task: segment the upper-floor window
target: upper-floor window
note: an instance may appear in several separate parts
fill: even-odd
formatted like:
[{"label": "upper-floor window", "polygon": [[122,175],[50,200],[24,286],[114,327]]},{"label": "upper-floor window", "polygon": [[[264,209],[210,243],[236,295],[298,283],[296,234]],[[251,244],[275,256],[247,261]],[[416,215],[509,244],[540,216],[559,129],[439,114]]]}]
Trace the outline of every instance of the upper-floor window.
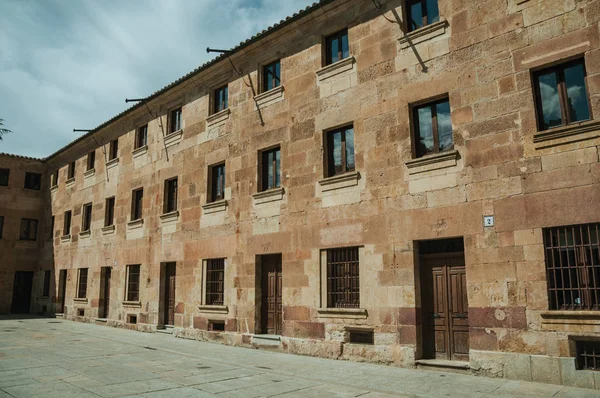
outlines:
[{"label": "upper-floor window", "polygon": [[139,127],[136,131],[135,141],[134,145],[134,149],[137,149],[143,147],[147,145],[147,141],[148,125],[146,125]]},{"label": "upper-floor window", "polygon": [[87,289],[88,269],[86,268],[79,268],[78,271],[77,295],[77,298],[86,298],[87,294]]},{"label": "upper-floor window", "polygon": [[224,305],[224,277],[225,259],[211,259],[206,261],[206,296],[205,301],[207,305]]},{"label": "upper-floor window", "polygon": [[42,175],[37,173],[33,173],[27,172],[25,174],[25,182],[24,187],[25,189],[36,190],[40,190],[41,188],[41,183]]},{"label": "upper-floor window", "polygon": [[437,22],[440,20],[438,4],[438,0],[406,0],[406,12],[408,21],[407,26],[408,33],[430,24]]},{"label": "upper-floor window", "polygon": [[28,219],[24,218],[21,220],[20,235],[20,240],[28,240],[35,241],[37,237],[38,220],[32,219]]},{"label": "upper-floor window", "polygon": [[55,221],[55,216],[53,215],[52,214],[50,223],[49,238],[50,240],[53,239],[54,235]]},{"label": "upper-floor window", "polygon": [[335,175],[344,173],[355,170],[354,137],[354,133],[353,126],[351,125],[342,128],[327,132],[326,135],[326,170],[325,172],[327,178]]},{"label": "upper-floor window", "polygon": [[71,220],[72,214],[71,210],[64,212],[63,231],[63,236],[69,236],[71,231]]},{"label": "upper-floor window", "polygon": [[42,296],[45,297],[49,297],[50,291],[51,271],[49,270],[45,270],[44,272],[43,289]]},{"label": "upper-floor window", "polygon": [[170,124],[169,133],[172,133],[182,129],[182,108],[178,108],[173,110],[170,112]]},{"label": "upper-floor window", "polygon": [[327,250],[327,308],[359,308],[360,304],[359,264],[359,251],[358,247],[330,249]]},{"label": "upper-floor window", "polygon": [[58,185],[59,173],[58,169],[54,171],[51,176],[50,183],[51,187],[54,187]]},{"label": "upper-floor window", "polygon": [[140,269],[140,264],[136,265],[127,265],[127,284],[126,301],[130,301],[135,302],[139,301],[139,291]]},{"label": "upper-floor window", "polygon": [[349,30],[345,29],[326,38],[326,65],[329,65],[349,57],[349,50],[348,31]]},{"label": "upper-floor window", "polygon": [[68,172],[67,179],[73,179],[75,176],[75,161],[74,161],[70,163],[68,167]]},{"label": "upper-floor window", "polygon": [[90,231],[91,227],[92,219],[92,203],[88,203],[83,205],[82,214],[82,232],[85,232]]},{"label": "upper-floor window", "polygon": [[118,139],[117,139],[110,141],[109,150],[109,154],[108,159],[109,161],[112,160],[116,159],[118,156]]},{"label": "upper-floor window", "polygon": [[591,119],[591,113],[589,105],[586,81],[586,72],[583,58],[573,61],[537,71],[533,74],[539,130],[546,130],[550,128]]},{"label": "upper-floor window", "polygon": [[279,188],[281,183],[280,170],[281,163],[280,154],[280,148],[278,147],[271,149],[262,151],[260,154],[261,170],[260,175],[260,190],[263,191],[274,188]]},{"label": "upper-floor window", "polygon": [[10,170],[5,168],[0,168],[0,186],[8,186]]},{"label": "upper-floor window", "polygon": [[91,170],[95,168],[95,151],[92,151],[88,154],[87,159],[87,171]]},{"label": "upper-floor window", "polygon": [[166,180],[164,184],[164,200],[163,209],[164,213],[169,213],[177,210],[178,183],[178,178],[177,177]]},{"label": "upper-floor window", "polygon": [[281,85],[281,68],[280,59],[274,62],[267,65],[263,67],[263,92],[268,91]]},{"label": "upper-floor window", "polygon": [[436,153],[454,149],[450,107],[448,97],[440,100],[417,106],[413,108],[414,134],[414,156],[418,158],[431,153]]},{"label": "upper-floor window", "polygon": [[214,91],[214,102],[213,113],[217,113],[224,110],[228,108],[228,86],[226,85],[219,88]]},{"label": "upper-floor window", "polygon": [[213,202],[224,199],[225,183],[225,162],[220,164],[214,165],[209,167],[209,184],[208,188],[209,192],[209,202]]},{"label": "upper-floor window", "polygon": [[0,216],[0,239],[2,239],[3,230],[4,220],[4,216]]},{"label": "upper-floor window", "polygon": [[143,214],[143,188],[140,188],[132,191],[132,196],[131,217],[131,221],[133,221],[141,219]]},{"label": "upper-floor window", "polygon": [[111,197],[106,199],[105,206],[105,219],[104,226],[106,227],[114,225],[114,215],[115,201],[115,197]]}]

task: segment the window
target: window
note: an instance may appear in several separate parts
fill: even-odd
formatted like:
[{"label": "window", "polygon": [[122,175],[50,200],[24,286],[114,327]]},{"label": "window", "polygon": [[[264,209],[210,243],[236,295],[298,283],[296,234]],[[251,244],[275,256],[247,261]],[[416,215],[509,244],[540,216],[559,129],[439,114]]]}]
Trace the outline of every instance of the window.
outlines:
[{"label": "window", "polygon": [[23,218],[21,221],[20,234],[20,240],[36,241],[37,235],[38,220],[32,219],[27,219]]},{"label": "window", "polygon": [[353,126],[347,126],[340,129],[334,130],[326,133],[326,177],[329,177],[355,170],[354,137],[354,133]]},{"label": "window", "polygon": [[2,237],[3,232],[4,216],[0,216],[0,240]]},{"label": "window", "polygon": [[10,170],[9,169],[1,168],[0,169],[0,186],[8,186]]},{"label": "window", "polygon": [[52,173],[50,183],[51,187],[54,187],[58,185],[59,172],[58,169]]},{"label": "window", "polygon": [[207,261],[206,276],[206,305],[224,305],[224,275],[225,259],[212,259]]},{"label": "window", "polygon": [[87,287],[88,269],[86,268],[79,268],[78,271],[77,295],[77,298],[86,298],[87,292]]},{"label": "window", "polygon": [[226,85],[220,88],[219,88],[214,91],[214,102],[213,113],[217,113],[224,110],[228,108],[228,86]]},{"label": "window", "polygon": [[454,149],[450,107],[448,97],[441,100],[414,107],[413,111],[414,131],[413,153],[416,158],[432,153],[436,153]]},{"label": "window", "polygon": [[277,87],[281,86],[281,72],[280,59],[274,62],[267,65],[263,67],[263,91],[265,92]]},{"label": "window", "polygon": [[69,236],[71,231],[71,218],[72,214],[70,210],[64,213],[64,219],[63,232],[63,236]]},{"label": "window", "polygon": [[179,109],[172,110],[170,113],[170,126],[169,133],[177,132],[178,130],[182,129],[182,108],[177,108]]},{"label": "window", "polygon": [[373,330],[349,330],[349,342],[352,344],[363,344],[374,345],[374,334]]},{"label": "window", "polygon": [[70,163],[68,167],[68,174],[67,179],[73,179],[75,176],[75,161],[74,161]]},{"label": "window", "polygon": [[209,324],[208,329],[210,331],[225,331],[225,321],[223,320],[209,320]]},{"label": "window", "polygon": [[360,303],[359,298],[359,262],[358,253],[359,251],[357,247],[350,248],[328,249],[327,252],[327,304],[329,308],[358,308]]},{"label": "window", "polygon": [[117,139],[110,141],[109,152],[109,161],[112,160],[116,159],[118,156],[118,139]]},{"label": "window", "polygon": [[588,99],[584,59],[574,61],[544,69],[533,74],[539,130],[545,130],[555,127],[591,119],[591,114]]},{"label": "window", "polygon": [[600,310],[599,304],[600,294],[600,223],[558,227],[544,229],[545,260],[546,264],[549,305],[549,310]]},{"label": "window", "polygon": [[138,220],[142,218],[143,202],[143,188],[132,191],[132,200],[131,217],[131,221]]},{"label": "window", "polygon": [[164,213],[168,213],[173,212],[177,210],[178,178],[173,178],[165,181],[164,190],[164,204],[163,209]]},{"label": "window", "polygon": [[407,0],[406,5],[408,23],[407,28],[408,32],[416,30],[424,26],[440,21],[439,15],[438,0]]},{"label": "window", "polygon": [[349,30],[345,29],[326,38],[326,65],[329,65],[349,57],[349,50],[348,31]]},{"label": "window", "polygon": [[131,301],[135,302],[139,301],[139,291],[140,269],[140,265],[127,265],[127,288],[126,301]]},{"label": "window", "polygon": [[144,125],[144,126],[139,127],[136,132],[135,142],[134,149],[137,149],[143,147],[147,145],[147,139],[148,125]]},{"label": "window", "polygon": [[95,168],[95,151],[93,151],[89,153],[87,157],[87,171],[91,170]]},{"label": "window", "polygon": [[91,227],[92,217],[92,203],[88,203],[88,204],[83,205],[82,214],[82,232],[85,232],[90,231]]},{"label": "window", "polygon": [[115,197],[111,197],[106,199],[105,206],[105,224],[104,222],[105,227],[111,226],[114,225],[114,215],[115,201]]},{"label": "window", "polygon": [[600,341],[584,340],[575,340],[576,350],[576,362],[578,370],[593,370],[597,371],[600,370]]},{"label": "window", "polygon": [[36,190],[40,190],[41,188],[41,181],[42,175],[37,173],[33,173],[27,172],[25,174],[25,186],[24,184],[25,189]]},{"label": "window", "polygon": [[225,162],[220,164],[209,167],[209,185],[208,189],[209,193],[209,201],[213,202],[224,199],[225,181]]},{"label": "window", "polygon": [[50,288],[51,272],[50,270],[45,270],[44,273],[43,289],[42,296],[45,297],[49,297]]},{"label": "window", "polygon": [[260,187],[262,192],[263,191],[274,188],[280,187],[280,148],[278,147],[273,149],[267,150],[261,152],[261,182]]}]

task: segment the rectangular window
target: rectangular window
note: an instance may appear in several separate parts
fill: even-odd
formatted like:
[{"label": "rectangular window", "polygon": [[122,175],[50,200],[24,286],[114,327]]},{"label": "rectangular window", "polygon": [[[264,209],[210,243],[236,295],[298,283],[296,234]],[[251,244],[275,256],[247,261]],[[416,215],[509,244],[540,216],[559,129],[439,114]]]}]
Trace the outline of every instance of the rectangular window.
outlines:
[{"label": "rectangular window", "polygon": [[20,240],[36,241],[37,236],[38,220],[32,219],[27,219],[23,218],[21,221],[20,234]]},{"label": "rectangular window", "polygon": [[87,294],[87,289],[88,269],[86,268],[79,268],[78,271],[77,295],[77,298],[86,298]]},{"label": "rectangular window", "polygon": [[5,168],[0,168],[0,186],[8,186],[10,170]]},{"label": "rectangular window", "polygon": [[95,168],[95,151],[93,151],[89,153],[87,157],[87,171],[91,170]]},{"label": "rectangular window", "polygon": [[73,179],[75,176],[75,161],[74,161],[70,163],[68,167],[68,174],[67,178],[69,179]]},{"label": "rectangular window", "polygon": [[88,203],[83,205],[82,214],[82,232],[85,232],[90,231],[91,227],[92,217],[92,203]]},{"label": "rectangular window", "polygon": [[278,147],[273,149],[267,150],[261,152],[261,191],[280,187],[280,168],[281,164],[280,153],[280,148]]},{"label": "rectangular window", "polygon": [[583,121],[591,119],[591,113],[588,98],[585,64],[583,58],[574,61],[544,69],[533,74],[539,130],[545,130],[555,127]]},{"label": "rectangular window", "polygon": [[576,348],[576,362],[578,370],[592,370],[596,371],[600,370],[600,341],[582,340],[575,340]]},{"label": "rectangular window", "polygon": [[51,271],[49,270],[45,270],[44,273],[43,289],[42,296],[45,297],[49,297],[50,287],[51,275]]},{"label": "rectangular window", "polygon": [[224,199],[225,181],[225,163],[220,164],[209,167],[209,201],[213,202]]},{"label": "rectangular window", "polygon": [[451,118],[451,112],[448,97],[444,99],[414,107],[413,111],[414,131],[414,146],[413,153],[415,158],[421,157],[428,154],[441,152],[450,150],[454,148]]},{"label": "rectangular window", "polygon": [[118,156],[118,139],[117,139],[110,141],[109,152],[109,161],[112,160],[116,159]]},{"label": "rectangular window", "polygon": [[70,235],[71,229],[71,218],[72,214],[70,210],[64,213],[64,219],[63,232],[63,236],[67,236]]},{"label": "rectangular window", "polygon": [[430,24],[437,22],[440,20],[438,4],[438,0],[407,0],[406,5],[406,10],[408,22],[407,25],[407,31],[410,32]]},{"label": "rectangular window", "polygon": [[164,186],[164,198],[163,211],[165,214],[168,213],[173,212],[177,210],[178,185],[178,178],[171,178],[173,179],[166,180]]},{"label": "rectangular window", "polygon": [[214,102],[213,113],[217,113],[224,110],[228,108],[228,86],[226,85],[220,88],[219,88],[214,91]]},{"label": "rectangular window", "polygon": [[54,187],[58,185],[59,172],[58,169],[54,171],[51,176],[50,183],[51,187]]},{"label": "rectangular window", "polygon": [[224,305],[224,275],[225,259],[212,259],[207,261],[206,278],[206,305]]},{"label": "rectangular window", "polygon": [[326,38],[326,65],[332,64],[349,57],[349,50],[348,31],[349,30],[345,29]]},{"label": "rectangular window", "polygon": [[3,232],[4,216],[0,216],[0,239],[2,239]]},{"label": "rectangular window", "polygon": [[359,274],[359,260],[358,255],[359,251],[357,247],[350,248],[328,249],[327,252],[327,306],[330,308],[359,308],[360,303]]},{"label": "rectangular window", "polygon": [[263,67],[263,92],[268,91],[281,85],[281,69],[280,59]]},{"label": "rectangular window", "polygon": [[548,228],[543,230],[544,234],[545,258],[546,265],[549,305],[549,310],[599,310],[600,290],[600,223]]},{"label": "rectangular window", "polygon": [[140,265],[127,265],[127,288],[126,301],[131,301],[135,302],[139,301],[139,292],[140,270]]},{"label": "rectangular window", "polygon": [[182,108],[177,108],[179,109],[172,110],[170,113],[170,124],[169,133],[173,133],[178,131],[183,128],[182,127]]},{"label": "rectangular window", "polygon": [[347,126],[326,133],[326,149],[327,147],[326,158],[327,162],[326,177],[329,177],[355,170],[354,137],[354,133],[353,126]]},{"label": "rectangular window", "polygon": [[143,212],[142,214],[143,206],[143,187],[133,191],[132,194],[131,220],[132,221],[138,220],[142,218]]},{"label": "rectangular window", "polygon": [[104,226],[106,227],[114,225],[114,215],[115,201],[115,197],[111,197],[106,199],[105,204],[105,221]]},{"label": "rectangular window", "polygon": [[27,172],[25,174],[25,182],[24,187],[25,189],[34,190],[40,190],[41,188],[41,183],[42,175],[37,173],[33,173]]},{"label": "rectangular window", "polygon": [[143,147],[147,145],[147,141],[148,125],[144,125],[144,126],[139,127],[136,132],[135,142],[134,149],[137,149]]}]

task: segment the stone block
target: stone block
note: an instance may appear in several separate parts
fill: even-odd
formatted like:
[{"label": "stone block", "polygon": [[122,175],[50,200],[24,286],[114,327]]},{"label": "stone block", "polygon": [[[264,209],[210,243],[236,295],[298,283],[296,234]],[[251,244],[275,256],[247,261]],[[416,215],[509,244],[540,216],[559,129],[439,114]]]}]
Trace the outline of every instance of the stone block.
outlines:
[{"label": "stone block", "polygon": [[557,357],[544,356],[538,355],[531,355],[531,367],[532,381],[536,382],[554,384],[561,384],[561,359]]}]

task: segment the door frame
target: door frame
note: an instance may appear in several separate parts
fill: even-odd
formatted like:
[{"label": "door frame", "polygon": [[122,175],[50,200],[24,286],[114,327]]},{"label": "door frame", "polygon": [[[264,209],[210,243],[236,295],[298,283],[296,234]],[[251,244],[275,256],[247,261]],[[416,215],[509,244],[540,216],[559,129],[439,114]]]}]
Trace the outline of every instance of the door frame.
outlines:
[{"label": "door frame", "polygon": [[[10,312],[13,314],[27,314],[31,313],[32,298],[34,277],[34,271],[15,271],[14,273],[12,295],[11,304],[11,308]],[[17,279],[21,279],[21,282],[27,279],[28,281],[28,288],[29,292],[28,299],[25,294],[20,294],[16,295]],[[23,309],[25,308],[25,303],[18,303],[18,306],[15,300],[16,296],[19,298],[27,298],[27,303],[28,303],[27,310],[25,311],[21,309],[21,304]],[[22,293],[22,286],[21,288],[19,293]],[[17,277],[21,274],[21,278]],[[27,276],[27,278],[23,277]]]},{"label": "door frame", "polygon": [[[57,299],[57,304],[60,310],[58,313],[64,313],[65,309],[66,293],[66,286],[68,278],[68,269],[60,269],[58,274],[59,276],[58,286]],[[56,311],[55,309],[55,313],[57,313]],[[64,274],[64,279],[63,277]]]},{"label": "door frame", "polygon": [[[268,334],[268,309],[266,301],[267,295],[264,294],[266,289],[268,289],[268,281],[265,274],[265,267],[270,265],[263,260],[269,257],[276,258],[275,266],[280,276],[276,280],[278,284],[276,287],[276,298],[280,294],[280,301],[276,303],[276,307],[279,308],[278,315],[279,322],[275,321],[276,323],[275,333],[270,333],[276,335],[281,335],[283,328],[283,315],[282,290],[282,253],[270,253],[272,254],[256,255],[255,282],[255,334]],[[267,286],[264,285],[267,280]],[[276,328],[279,324],[279,330]]]},{"label": "door frame", "polygon": [[99,300],[99,318],[108,318],[110,314],[110,297],[111,287],[112,267],[109,266],[105,267],[101,267],[101,278]]},{"label": "door frame", "polygon": [[160,279],[159,306],[159,319],[158,326],[175,326],[168,323],[168,311],[167,294],[169,286],[167,279],[168,275],[167,270],[169,267],[173,267],[175,280],[174,292],[173,309],[173,322],[174,324],[176,302],[175,297],[176,292],[177,268],[177,263],[173,261],[169,262],[162,262],[160,269]]}]

